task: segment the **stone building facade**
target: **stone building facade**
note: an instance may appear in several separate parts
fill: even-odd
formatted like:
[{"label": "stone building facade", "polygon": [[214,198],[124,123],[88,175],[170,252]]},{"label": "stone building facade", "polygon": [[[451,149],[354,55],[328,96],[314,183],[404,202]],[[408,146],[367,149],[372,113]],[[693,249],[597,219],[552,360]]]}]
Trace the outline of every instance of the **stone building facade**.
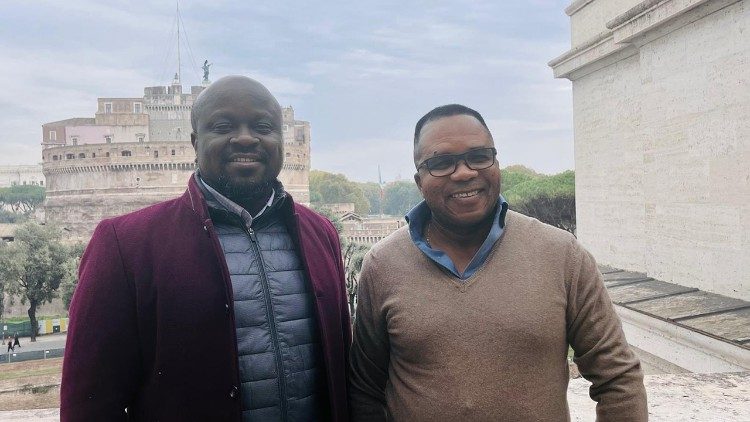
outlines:
[{"label": "stone building facade", "polygon": [[[193,86],[189,93],[183,93],[177,80],[169,87],[145,87],[143,98],[99,98],[95,118],[77,118],[44,124],[42,156],[47,195],[45,203],[46,220],[57,223],[82,238],[87,238],[100,220],[132,211],[182,194],[195,168],[195,154],[190,141],[191,126],[190,113],[193,103],[204,87]],[[297,202],[309,204],[310,122],[295,120],[294,111],[290,106],[283,110],[283,135],[285,151],[285,161],[279,178]]]},{"label": "stone building facade", "polygon": [[42,165],[6,165],[4,166],[0,166],[0,188],[13,186],[16,185],[30,185],[45,186],[45,178],[42,169]]},{"label": "stone building facade", "polygon": [[750,301],[750,107],[750,2],[745,0],[576,0],[565,10],[571,20],[572,49],[550,62],[556,76],[572,80],[573,95],[578,237],[602,264],[648,273],[650,277]]},{"label": "stone building facade", "polygon": [[342,236],[349,242],[372,245],[383,239],[405,225],[404,217],[388,216],[368,216],[364,217],[352,212],[348,212],[341,216],[340,220],[342,227]]}]

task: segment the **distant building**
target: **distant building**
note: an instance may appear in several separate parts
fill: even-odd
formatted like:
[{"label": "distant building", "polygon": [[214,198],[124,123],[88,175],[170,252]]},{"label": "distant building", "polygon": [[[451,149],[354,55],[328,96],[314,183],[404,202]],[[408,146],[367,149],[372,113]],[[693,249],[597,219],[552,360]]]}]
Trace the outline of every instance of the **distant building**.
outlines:
[{"label": "distant building", "polygon": [[[98,222],[102,219],[126,213],[182,194],[195,168],[195,153],[190,141],[191,126],[190,115],[193,103],[205,86],[192,86],[189,93],[184,93],[177,77],[170,86],[145,87],[143,98],[98,98],[95,118],[75,118],[43,124],[43,170],[46,181],[46,218],[85,238],[90,235]],[[310,123],[296,120],[292,107],[285,107],[283,113],[284,164],[279,177],[288,192],[300,203],[309,204]]]},{"label": "distant building", "polygon": [[355,203],[328,203],[326,204],[320,204],[321,208],[327,209],[335,217],[341,217],[346,214],[355,212]]},{"label": "distant building", "polygon": [[8,187],[16,185],[30,185],[45,186],[45,178],[42,169],[42,165],[7,165],[5,166],[0,166],[0,188],[4,187]]},{"label": "distant building", "polygon": [[404,217],[386,216],[371,216],[363,217],[353,212],[349,212],[341,216],[340,221],[343,227],[342,235],[347,241],[357,243],[372,245],[381,240],[405,225]]}]

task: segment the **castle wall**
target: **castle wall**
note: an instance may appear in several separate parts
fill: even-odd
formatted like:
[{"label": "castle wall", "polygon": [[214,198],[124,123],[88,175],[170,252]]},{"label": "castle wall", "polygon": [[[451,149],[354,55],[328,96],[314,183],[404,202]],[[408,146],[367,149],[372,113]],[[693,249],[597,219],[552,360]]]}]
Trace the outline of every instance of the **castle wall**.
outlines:
[{"label": "castle wall", "polygon": [[35,185],[44,186],[45,182],[45,178],[42,172],[42,165],[9,165],[7,166],[0,166],[0,188],[5,187],[9,187],[15,185]]},{"label": "castle wall", "polygon": [[[190,115],[193,103],[204,87],[193,86],[190,93],[183,93],[179,83],[166,87],[145,87],[143,98],[99,98],[96,119],[72,119],[45,124],[42,131],[57,130],[67,133],[67,146],[51,146],[43,150],[44,172],[47,184],[46,215],[48,220],[62,225],[79,237],[86,239],[101,219],[123,214],[182,194],[195,168],[195,154],[190,141],[191,126]],[[293,108],[283,108],[284,163],[279,178],[287,190],[297,202],[309,205],[310,123],[295,120]],[[77,136],[77,145],[72,145],[72,136]],[[66,138],[63,134],[57,139],[65,143]],[[105,142],[108,136],[112,143]]]},{"label": "castle wall", "polygon": [[[750,4],[746,1],[724,1],[638,2],[642,7],[617,16],[630,2],[591,1],[572,16],[573,34],[605,33],[599,44],[586,45],[578,42],[586,36],[574,36],[573,50],[550,63],[557,75],[573,80],[573,93],[578,237],[601,263],[646,273],[652,277],[750,301],[750,118]],[[601,14],[596,20],[586,17]]]}]

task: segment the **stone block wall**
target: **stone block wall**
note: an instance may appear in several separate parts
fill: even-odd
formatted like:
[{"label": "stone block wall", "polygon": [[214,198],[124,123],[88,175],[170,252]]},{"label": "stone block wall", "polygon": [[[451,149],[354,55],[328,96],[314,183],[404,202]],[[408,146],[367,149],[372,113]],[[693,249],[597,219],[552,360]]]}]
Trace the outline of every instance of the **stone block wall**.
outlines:
[{"label": "stone block wall", "polygon": [[[599,262],[621,268],[645,272],[652,277],[750,301],[750,4],[746,1],[710,1],[634,2],[645,7],[642,12],[619,16],[620,22],[611,23],[631,2],[590,1],[572,15],[574,49],[550,63],[558,75],[573,80],[573,92],[578,236]],[[600,45],[575,49],[583,34],[598,33],[605,29]]]}]

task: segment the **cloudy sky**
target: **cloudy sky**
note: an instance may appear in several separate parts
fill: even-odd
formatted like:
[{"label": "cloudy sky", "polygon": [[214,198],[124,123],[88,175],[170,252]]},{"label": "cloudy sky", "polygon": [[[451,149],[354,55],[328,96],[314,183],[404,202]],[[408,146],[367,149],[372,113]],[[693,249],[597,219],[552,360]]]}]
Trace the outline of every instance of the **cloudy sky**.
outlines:
[{"label": "cloudy sky", "polygon": [[[416,120],[436,105],[459,102],[482,112],[498,144],[501,165],[522,164],[547,174],[573,168],[572,122],[570,81],[554,79],[546,63],[569,48],[569,21],[563,10],[570,0],[484,1],[373,1],[369,2],[307,1],[252,2],[228,0],[202,1],[182,0],[179,7],[188,38],[182,40],[183,85],[199,84],[202,73],[198,68],[206,58],[212,63],[211,80],[227,74],[245,74],[266,84],[284,105],[293,105],[298,119],[312,122],[312,168],[343,173],[357,181],[376,180],[378,164],[385,180],[412,178],[411,139]],[[144,86],[169,84],[176,68],[175,1],[69,0],[5,0],[0,3],[0,124],[0,164],[31,164],[39,161],[42,123],[73,117],[94,117],[97,97],[142,97]]]}]

